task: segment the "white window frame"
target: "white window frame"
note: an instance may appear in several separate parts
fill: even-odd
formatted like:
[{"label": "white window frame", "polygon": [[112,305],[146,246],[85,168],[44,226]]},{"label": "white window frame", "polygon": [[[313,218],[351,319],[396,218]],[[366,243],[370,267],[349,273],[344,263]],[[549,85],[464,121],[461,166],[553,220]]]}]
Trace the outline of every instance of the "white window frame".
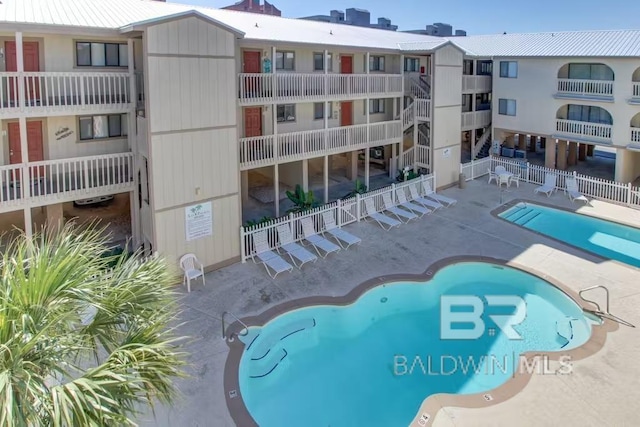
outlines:
[{"label": "white window frame", "polygon": [[[500,61],[500,74],[499,74],[501,78],[518,78],[518,65],[517,61]],[[505,69],[502,68],[505,67]]]},{"label": "white window frame", "polygon": [[516,116],[517,112],[517,104],[516,100],[512,99],[508,99],[500,98],[498,101],[498,111],[499,115],[512,116]]},{"label": "white window frame", "polygon": [[[275,64],[276,70],[289,71],[295,71],[295,63],[296,61],[295,56],[295,52],[290,50],[286,51],[282,51],[278,50],[277,52],[276,50],[276,55]],[[291,68],[287,68],[285,67],[286,63],[286,58],[287,54],[292,54],[292,64]],[[282,55],[282,66],[280,66],[278,59],[279,55]]]},{"label": "white window frame", "polygon": [[[324,52],[314,52],[313,55],[313,67],[314,71],[319,72],[320,72],[324,71],[325,61],[325,59]],[[331,53],[327,53],[327,71],[330,72],[333,70],[333,66],[332,55]],[[318,69],[317,67],[316,69],[316,55],[320,55],[322,59],[322,68]]]},{"label": "white window frame", "polygon": [[[109,114],[82,116],[78,116],[78,142],[85,143],[83,142],[99,141],[109,139],[120,139],[128,137],[128,114],[124,113],[125,114]],[[107,135],[96,137],[95,132],[96,126],[95,119],[99,117],[104,117],[107,123]],[[82,131],[81,120],[92,119],[92,133],[91,137],[82,138]],[[110,121],[114,117],[120,116],[120,134],[111,134]]]},{"label": "white window frame", "polygon": [[385,113],[385,99],[370,99],[369,102],[369,114],[381,114]]},{"label": "white window frame", "polygon": [[[420,72],[420,59],[415,57],[405,57],[405,62],[403,65],[405,73],[406,72]],[[407,69],[410,68],[414,68],[414,67],[409,67],[406,65],[410,64],[415,65],[415,67],[415,69]]]},{"label": "white window frame", "polygon": [[[315,103],[313,104],[314,112],[314,120],[323,120],[324,118],[324,107],[325,103],[323,102],[318,102],[320,103]],[[329,108],[328,119],[333,119],[333,102],[328,102]],[[316,115],[316,106],[318,105],[322,105],[322,115],[320,116]]]},{"label": "white window frame", "polygon": [[[76,67],[116,68],[128,68],[128,47],[127,43],[111,42],[97,42],[78,40],[75,43],[75,63]],[[118,45],[118,64],[107,64],[107,45],[108,46]],[[89,45],[89,63],[80,64],[78,52],[79,45]],[[96,64],[93,63],[94,57],[94,47],[99,55],[101,48],[104,62],[104,65]]]}]

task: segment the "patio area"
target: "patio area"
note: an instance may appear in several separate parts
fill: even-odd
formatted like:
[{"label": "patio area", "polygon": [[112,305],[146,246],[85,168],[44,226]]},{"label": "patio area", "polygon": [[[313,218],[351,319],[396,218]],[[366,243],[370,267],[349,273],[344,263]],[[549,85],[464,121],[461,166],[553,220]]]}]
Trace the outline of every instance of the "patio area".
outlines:
[{"label": "patio area", "polygon": [[[467,189],[451,188],[441,193],[458,200],[458,204],[386,232],[374,223],[360,222],[344,227],[347,231],[362,238],[362,244],[329,256],[292,273],[283,273],[275,280],[270,279],[262,266],[252,263],[238,264],[207,274],[205,288],[197,279],[190,294],[180,287],[183,325],[179,332],[192,338],[186,349],[190,353],[187,371],[191,377],[177,382],[182,396],[173,408],[157,407],[155,413],[138,418],[140,426],[234,426],[226,404],[223,379],[228,347],[222,336],[221,314],[228,310],[240,317],[255,315],[283,302],[310,296],[342,296],[361,283],[378,276],[403,273],[413,274],[422,273],[432,264],[444,258],[463,255],[473,255],[497,258],[539,272],[542,277],[549,277],[576,291],[594,285],[605,285],[611,292],[611,313],[640,327],[640,270],[594,256],[494,217],[490,211],[513,199],[529,199],[581,211],[640,227],[640,211],[594,200],[591,208],[571,201],[560,191],[549,198],[532,193],[535,186],[525,183],[502,192],[494,184],[488,185],[485,177],[467,183]],[[577,426],[634,425],[636,416],[633,409],[640,397],[636,384],[640,371],[636,356],[640,351],[639,329],[620,326],[617,330],[608,334],[603,348],[591,357],[574,362],[572,375],[535,375],[523,391],[505,402],[481,409],[445,407],[426,425],[443,426],[471,426],[554,425]]]}]

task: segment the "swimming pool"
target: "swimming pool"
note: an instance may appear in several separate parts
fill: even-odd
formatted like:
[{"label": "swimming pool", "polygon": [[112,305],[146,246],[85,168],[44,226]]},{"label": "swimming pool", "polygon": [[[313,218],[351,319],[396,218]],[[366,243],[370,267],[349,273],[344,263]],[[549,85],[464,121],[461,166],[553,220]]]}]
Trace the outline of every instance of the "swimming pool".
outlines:
[{"label": "swimming pool", "polygon": [[498,215],[511,222],[609,259],[616,260],[640,268],[640,229],[635,228],[580,214],[552,208],[527,202],[521,202]]},{"label": "swimming pool", "polygon": [[[248,335],[240,339],[246,344],[238,365],[239,387],[244,404],[256,423],[262,427],[297,425],[342,427],[358,425],[393,426],[409,425],[426,397],[438,393],[470,394],[491,390],[511,378],[518,368],[519,355],[528,351],[563,351],[580,346],[590,338],[592,325],[579,306],[559,289],[535,276],[513,268],[480,262],[460,262],[440,269],[428,282],[395,282],[373,287],[351,304],[343,306],[321,305],[301,308],[276,317],[261,327],[250,327]],[[479,299],[484,309],[483,321],[486,327],[478,339],[442,339],[441,300],[442,295]],[[508,339],[490,315],[512,315],[517,310],[512,306],[487,305],[486,295],[516,295],[524,301],[527,316],[514,327],[522,339]],[[475,329],[467,322],[453,324],[453,331]],[[455,313],[467,312],[470,307],[459,306]]]}]

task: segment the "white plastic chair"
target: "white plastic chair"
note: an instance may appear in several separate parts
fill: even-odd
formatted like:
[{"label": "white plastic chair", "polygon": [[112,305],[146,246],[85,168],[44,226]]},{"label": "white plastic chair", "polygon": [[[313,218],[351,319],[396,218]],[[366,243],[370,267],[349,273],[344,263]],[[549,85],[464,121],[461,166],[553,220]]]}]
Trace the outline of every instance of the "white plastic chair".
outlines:
[{"label": "white plastic chair", "polygon": [[187,285],[188,292],[190,292],[190,281],[199,277],[203,277],[202,278],[203,287],[205,284],[204,267],[202,263],[199,262],[195,254],[189,253],[181,257],[179,262],[180,266],[184,273],[183,281],[183,285]]}]

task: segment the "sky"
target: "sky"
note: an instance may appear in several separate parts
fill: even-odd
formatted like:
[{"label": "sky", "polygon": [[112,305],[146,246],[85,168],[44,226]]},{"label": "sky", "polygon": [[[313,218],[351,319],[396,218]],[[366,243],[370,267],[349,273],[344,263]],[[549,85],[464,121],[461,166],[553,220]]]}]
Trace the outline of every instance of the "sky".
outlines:
[{"label": "sky", "polygon": [[[371,13],[371,21],[376,23],[378,17],[387,17],[402,30],[421,29],[432,22],[442,22],[451,24],[454,29],[465,29],[469,35],[481,34],[582,30],[605,29],[640,29],[640,1],[636,0],[451,0],[438,1],[420,0],[320,0],[315,1],[295,0],[270,0],[274,5],[282,11],[282,16],[294,18],[322,14],[327,15],[330,9],[344,10],[352,7],[366,9]],[[217,8],[235,3],[238,0],[167,0],[167,2],[206,6]]]}]

